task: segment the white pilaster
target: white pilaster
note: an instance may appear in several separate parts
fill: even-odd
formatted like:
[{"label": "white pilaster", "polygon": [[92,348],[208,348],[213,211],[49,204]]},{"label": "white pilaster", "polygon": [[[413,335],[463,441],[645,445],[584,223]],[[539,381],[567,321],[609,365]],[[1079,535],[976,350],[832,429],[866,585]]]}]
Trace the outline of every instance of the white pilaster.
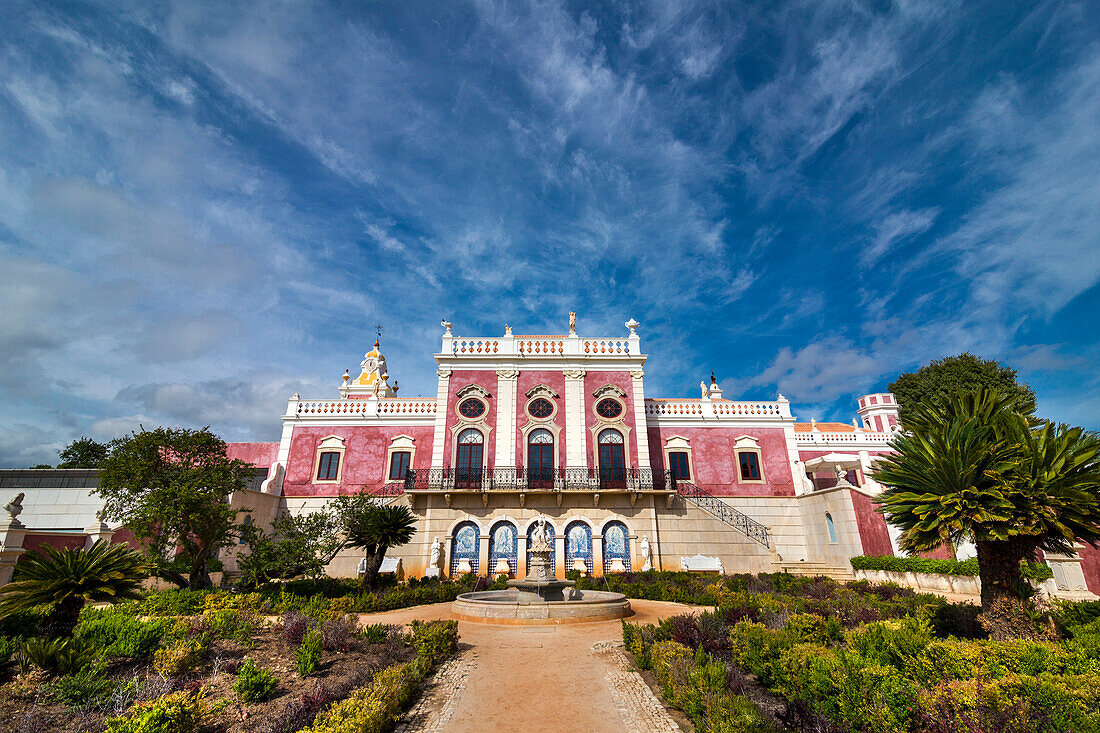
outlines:
[{"label": "white pilaster", "polygon": [[518,370],[504,369],[496,372],[498,378],[497,389],[497,434],[496,441],[495,466],[501,468],[516,466],[516,423]]},{"label": "white pilaster", "polygon": [[566,466],[571,467],[582,467],[587,465],[586,450],[584,402],[584,382],[585,370],[573,369],[563,371],[565,379],[565,422],[567,447]]},{"label": "white pilaster", "polygon": [[640,469],[650,469],[650,457],[648,447],[647,417],[645,411],[643,378],[645,372],[639,369],[631,371],[633,400],[633,409],[635,418],[638,459],[638,465]]},{"label": "white pilaster", "polygon": [[438,380],[436,410],[433,441],[432,462],[432,468],[444,468],[444,452],[447,412],[450,407],[448,403],[449,380],[452,372],[449,368],[439,368],[437,372]]}]

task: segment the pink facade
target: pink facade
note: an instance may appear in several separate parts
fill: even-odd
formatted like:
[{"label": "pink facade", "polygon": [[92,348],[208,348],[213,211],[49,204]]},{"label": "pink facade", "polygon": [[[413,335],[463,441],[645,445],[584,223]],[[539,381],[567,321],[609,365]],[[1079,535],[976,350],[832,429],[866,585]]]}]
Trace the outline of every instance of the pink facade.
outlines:
[{"label": "pink facade", "polygon": [[1086,544],[1079,554],[1082,560],[1081,566],[1086,582],[1089,591],[1096,594],[1100,595],[1100,548],[1095,548]]},{"label": "pink facade", "polygon": [[875,505],[870,497],[858,491],[851,490],[850,493],[860,535],[864,555],[871,556],[893,555],[892,547],[886,522],[883,516],[875,510]]},{"label": "pink facade", "polygon": [[76,549],[85,547],[87,536],[81,533],[60,535],[46,534],[29,534],[23,539],[22,548],[26,550],[38,550],[44,546],[51,546],[57,549]]},{"label": "pink facade", "polygon": [[534,370],[524,370],[519,372],[517,382],[515,452],[515,467],[523,467],[524,456],[523,429],[530,420],[525,409],[529,400],[526,393],[538,385],[545,385],[558,395],[556,398],[550,398],[556,408],[552,422],[559,430],[556,448],[556,458],[558,467],[566,467],[567,443],[565,431],[565,414],[564,403],[565,381],[562,371]]},{"label": "pink facade", "polygon": [[[680,437],[688,440],[694,473],[694,483],[715,496],[794,496],[795,491],[786,444],[786,436],[782,428],[769,428],[733,429],[717,428],[650,428],[649,433],[651,464],[656,468],[666,469],[664,450],[669,437]],[[742,482],[740,475],[736,445],[738,439],[746,435],[756,440],[760,450],[762,482]]]},{"label": "pink facade", "polygon": [[596,458],[596,438],[591,429],[600,422],[595,413],[595,406],[598,400],[593,393],[608,384],[615,386],[625,393],[625,397],[621,398],[624,403],[624,411],[622,417],[622,424],[626,428],[625,443],[628,447],[628,462],[630,468],[638,468],[638,439],[633,404],[633,380],[628,372],[600,371],[602,372],[588,372],[584,378],[584,398],[585,436],[587,443],[586,454],[589,466],[595,466],[599,463]]},{"label": "pink facade", "polygon": [[[376,491],[388,482],[388,453],[394,438],[406,434],[414,440],[415,447],[412,469],[428,468],[431,463],[433,429],[425,426],[310,426],[295,428],[292,433],[290,454],[283,484],[283,494],[289,496],[334,496],[363,490]],[[323,439],[333,435],[344,438],[344,449],[339,483],[322,483],[316,481],[318,447]]]},{"label": "pink facade", "polygon": [[482,432],[486,434],[483,446],[483,457],[491,467],[497,438],[495,430],[498,398],[498,378],[495,370],[457,370],[452,373],[449,383],[447,404],[438,407],[446,413],[446,428],[443,445],[444,465],[451,465],[454,441],[457,436],[454,429],[459,423],[457,408],[462,399],[457,398],[457,393],[474,384],[491,395],[486,401],[488,407],[482,418],[484,428]]},{"label": "pink facade", "polygon": [[227,443],[227,454],[229,458],[242,460],[257,467],[269,467],[277,460],[279,442],[253,442],[251,443]]}]

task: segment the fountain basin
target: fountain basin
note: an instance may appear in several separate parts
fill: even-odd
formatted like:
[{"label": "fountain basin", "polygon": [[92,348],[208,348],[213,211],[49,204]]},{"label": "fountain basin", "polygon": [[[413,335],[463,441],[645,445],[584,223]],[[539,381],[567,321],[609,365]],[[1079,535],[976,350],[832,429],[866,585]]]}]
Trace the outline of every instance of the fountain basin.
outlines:
[{"label": "fountain basin", "polygon": [[607,621],[631,616],[633,612],[625,595],[606,591],[572,590],[570,600],[532,601],[529,594],[515,588],[505,590],[462,593],[452,604],[452,613],[457,619],[471,622],[512,625],[562,624]]}]

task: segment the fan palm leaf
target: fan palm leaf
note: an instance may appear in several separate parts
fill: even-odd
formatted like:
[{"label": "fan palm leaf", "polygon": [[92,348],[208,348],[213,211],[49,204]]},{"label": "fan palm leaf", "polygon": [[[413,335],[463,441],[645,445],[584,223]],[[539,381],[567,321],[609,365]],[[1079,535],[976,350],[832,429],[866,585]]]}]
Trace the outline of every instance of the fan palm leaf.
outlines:
[{"label": "fan palm leaf", "polygon": [[88,549],[59,549],[49,546],[25,553],[16,569],[15,581],[3,587],[0,597],[0,617],[42,605],[51,606],[50,627],[59,635],[71,631],[82,608],[89,602],[113,602],[140,598],[140,583],[147,575],[145,562],[141,554],[122,544],[113,544],[101,539]]}]

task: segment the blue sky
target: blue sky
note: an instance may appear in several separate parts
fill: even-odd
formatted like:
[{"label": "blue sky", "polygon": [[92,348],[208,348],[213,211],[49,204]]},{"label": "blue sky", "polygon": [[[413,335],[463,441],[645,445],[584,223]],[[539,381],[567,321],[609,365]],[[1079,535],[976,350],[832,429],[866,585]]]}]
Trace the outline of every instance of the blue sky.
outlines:
[{"label": "blue sky", "polygon": [[583,334],[619,335],[630,316],[641,322],[649,396],[695,396],[699,380],[713,370],[730,398],[790,397],[799,418],[851,420],[858,394],[883,389],[898,373],[963,349],[1006,361],[1036,388],[1042,415],[1100,429],[1100,10],[1095,2],[896,2],[523,4],[478,2],[208,3],[189,0],[173,4],[4,2],[0,14],[0,466],[54,462],[57,449],[83,434],[106,440],[141,425],[210,425],[228,440],[275,440],[287,395],[333,396],[345,367],[355,369],[381,321],[390,369],[407,397],[433,393],[440,318],[452,320],[458,335],[562,332],[571,309]]}]

